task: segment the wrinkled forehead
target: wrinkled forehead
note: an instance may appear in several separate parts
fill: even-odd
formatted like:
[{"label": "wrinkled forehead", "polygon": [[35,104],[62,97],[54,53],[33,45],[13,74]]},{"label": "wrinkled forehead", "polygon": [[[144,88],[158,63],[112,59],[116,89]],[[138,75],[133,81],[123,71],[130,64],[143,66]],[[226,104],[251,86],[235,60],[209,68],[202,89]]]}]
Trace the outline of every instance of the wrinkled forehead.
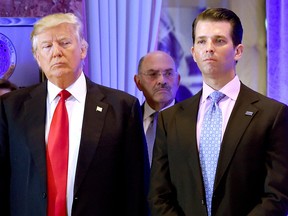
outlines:
[{"label": "wrinkled forehead", "polygon": [[160,55],[155,54],[157,55],[147,55],[143,62],[143,70],[156,70],[154,71],[163,70],[175,70],[175,64],[173,59],[168,55],[164,55],[158,54]]}]

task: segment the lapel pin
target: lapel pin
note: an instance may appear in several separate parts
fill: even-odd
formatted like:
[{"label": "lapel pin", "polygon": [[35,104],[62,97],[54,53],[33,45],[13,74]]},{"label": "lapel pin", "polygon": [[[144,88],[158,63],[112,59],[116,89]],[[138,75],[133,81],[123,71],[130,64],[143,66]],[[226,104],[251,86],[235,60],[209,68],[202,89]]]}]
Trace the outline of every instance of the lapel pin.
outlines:
[{"label": "lapel pin", "polygon": [[247,111],[246,110],[245,115],[250,116],[254,115],[253,114],[253,112],[251,111]]},{"label": "lapel pin", "polygon": [[101,112],[102,112],[102,109],[104,108],[97,106],[96,109],[96,111]]}]

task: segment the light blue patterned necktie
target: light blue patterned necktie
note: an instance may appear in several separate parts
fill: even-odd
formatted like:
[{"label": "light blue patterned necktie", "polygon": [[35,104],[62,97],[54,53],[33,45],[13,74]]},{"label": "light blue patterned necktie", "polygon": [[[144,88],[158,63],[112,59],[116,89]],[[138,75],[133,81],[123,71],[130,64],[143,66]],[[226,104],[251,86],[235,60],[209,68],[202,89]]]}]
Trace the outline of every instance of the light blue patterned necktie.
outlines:
[{"label": "light blue patterned necktie", "polygon": [[208,96],[211,100],[211,104],[204,116],[201,130],[199,151],[200,157],[200,161],[204,183],[206,195],[206,199],[208,214],[208,216],[211,216],[211,208],[213,191],[215,175],[217,166],[221,142],[222,132],[222,114],[221,110],[218,105],[218,102],[225,96],[222,92],[215,91]]}]

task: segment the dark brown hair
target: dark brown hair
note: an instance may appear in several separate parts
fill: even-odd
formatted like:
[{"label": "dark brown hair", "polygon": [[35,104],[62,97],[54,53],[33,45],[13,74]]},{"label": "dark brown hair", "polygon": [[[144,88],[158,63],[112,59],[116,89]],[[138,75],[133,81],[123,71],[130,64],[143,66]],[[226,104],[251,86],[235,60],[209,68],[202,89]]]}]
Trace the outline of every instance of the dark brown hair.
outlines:
[{"label": "dark brown hair", "polygon": [[228,9],[224,8],[211,8],[205,10],[198,15],[193,22],[192,27],[192,35],[193,45],[195,42],[195,34],[196,26],[199,20],[220,21],[226,21],[230,23],[232,28],[231,35],[234,47],[238,45],[239,44],[241,44],[243,35],[243,28],[240,20],[238,16],[232,11]]}]

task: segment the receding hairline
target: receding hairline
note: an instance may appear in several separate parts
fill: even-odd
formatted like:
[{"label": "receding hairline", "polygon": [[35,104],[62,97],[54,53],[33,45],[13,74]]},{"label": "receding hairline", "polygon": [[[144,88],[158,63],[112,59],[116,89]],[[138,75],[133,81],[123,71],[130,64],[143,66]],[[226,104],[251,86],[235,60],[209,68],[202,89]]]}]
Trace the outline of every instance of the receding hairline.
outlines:
[{"label": "receding hairline", "polygon": [[150,52],[145,55],[141,57],[138,63],[138,75],[140,71],[141,70],[146,59],[155,55],[162,55],[168,57],[166,58],[171,58],[169,59],[173,62],[174,66],[174,70],[176,70],[176,65],[175,61],[171,55],[168,55],[170,54],[166,52],[161,50],[158,50]]}]

